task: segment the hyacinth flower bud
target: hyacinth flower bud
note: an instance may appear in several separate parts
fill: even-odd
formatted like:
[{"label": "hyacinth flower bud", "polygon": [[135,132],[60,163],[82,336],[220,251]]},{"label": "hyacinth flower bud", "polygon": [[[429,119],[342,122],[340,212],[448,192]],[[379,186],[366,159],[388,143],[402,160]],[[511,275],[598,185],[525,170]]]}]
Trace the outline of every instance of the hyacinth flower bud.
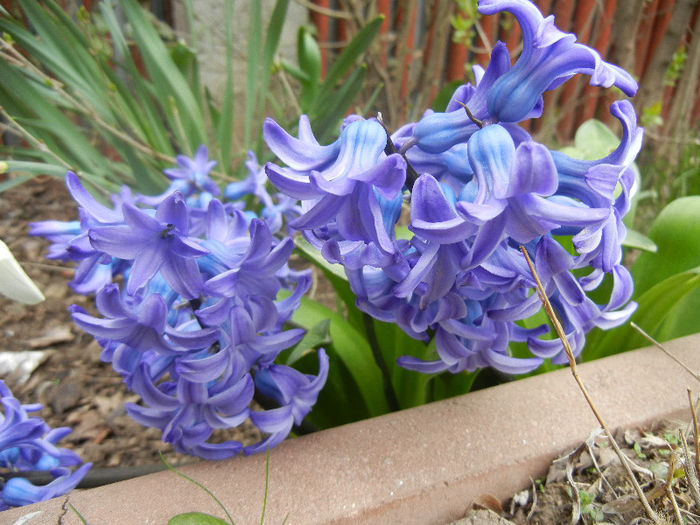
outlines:
[{"label": "hyacinth flower bud", "polygon": [[479,12],[487,16],[503,11],[512,13],[520,25],[523,35],[523,51],[511,69],[496,80],[488,91],[487,102],[488,113],[494,121],[514,123],[525,119],[538,102],[544,92],[557,87],[577,73],[591,75],[590,85],[605,87],[616,86],[628,96],[633,96],[637,90],[637,84],[630,74],[617,66],[603,61],[597,51],[576,41],[576,36],[559,30],[554,24],[554,16],[544,18],[535,5],[528,0],[480,0],[478,6]]}]

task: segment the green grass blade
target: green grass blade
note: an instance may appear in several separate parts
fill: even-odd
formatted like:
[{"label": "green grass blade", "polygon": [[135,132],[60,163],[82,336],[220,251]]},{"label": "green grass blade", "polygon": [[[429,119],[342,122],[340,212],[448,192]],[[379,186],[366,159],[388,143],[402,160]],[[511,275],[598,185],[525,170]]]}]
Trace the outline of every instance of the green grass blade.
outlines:
[{"label": "green grass blade", "polygon": [[324,143],[337,133],[338,127],[342,119],[355,98],[359,93],[364,82],[367,70],[367,66],[363,65],[352,72],[348,77],[346,81],[337,91],[323,98],[319,96],[312,112],[316,117],[312,119],[312,126],[320,143]]},{"label": "green grass blade", "polygon": [[130,129],[143,136],[145,141],[162,153],[173,154],[170,138],[162,117],[163,109],[158,107],[155,100],[153,87],[144,79],[133,60],[130,49],[125,36],[122,31],[112,4],[108,2],[100,3],[102,18],[109,31],[114,53],[113,64],[107,63],[107,57],[101,58],[106,85],[102,88],[114,94],[109,99],[114,108],[113,112],[122,122],[126,121]]},{"label": "green grass blade", "polygon": [[[20,74],[12,67],[4,61],[0,61],[0,76],[3,80],[2,90],[5,109],[18,119],[36,117],[42,125],[33,129],[39,139],[49,143],[52,135],[60,138],[60,143],[56,142],[56,149],[61,157],[69,163],[89,169],[100,164],[102,160],[101,156],[76,125],[61,112],[52,101],[47,99],[35,83]],[[29,106],[26,101],[32,101]]]},{"label": "green grass blade", "polygon": [[347,72],[351,70],[362,55],[372,43],[376,37],[384,18],[382,15],[374,19],[364,26],[344,49],[333,63],[324,80],[323,85],[319,94],[320,99],[327,97]]},{"label": "green grass blade", "polygon": [[181,120],[184,136],[179,138],[193,150],[200,144],[205,143],[206,139],[206,132],[201,107],[198,102],[198,94],[194,93],[182,73],[173,61],[171,56],[157,31],[149,22],[148,13],[134,0],[123,0],[120,4],[132,28],[133,36],[159,99],[165,101],[174,100],[174,108],[178,112],[174,115],[169,115],[168,119],[173,129],[179,129]]},{"label": "green grass blade", "polygon": [[229,521],[231,525],[234,525],[234,522],[229,512],[220,500],[214,495],[212,491],[199,482],[181,472],[176,468],[168,463],[162,453],[159,452],[160,458],[161,460],[167,468],[179,476],[198,487],[202,490],[213,499],[216,504],[223,510]]},{"label": "green grass blade", "polygon": [[277,0],[267,27],[266,38],[264,46],[261,76],[261,94],[266,95],[274,59],[278,48],[289,4],[289,0]]},{"label": "green grass blade", "polygon": [[260,58],[260,51],[262,27],[261,2],[251,2],[249,5],[248,45],[246,83],[246,95],[245,100],[246,104],[244,118],[244,146],[246,150],[250,149],[252,143],[251,139],[253,124],[258,98],[258,87]]},{"label": "green grass blade", "polygon": [[234,110],[234,75],[233,66],[234,62],[233,49],[233,20],[234,16],[233,1],[225,1],[226,11],[226,79],[223,96],[222,106],[220,110],[217,125],[217,138],[220,154],[221,169],[227,172],[231,167],[231,157],[233,142]]},{"label": "green grass blade", "polygon": [[10,178],[4,181],[0,182],[0,193],[1,193],[17,186],[29,180],[35,176],[34,174],[31,175],[25,174]]},{"label": "green grass blade", "polygon": [[8,160],[2,162],[4,169],[0,169],[0,173],[27,173],[33,175],[40,175],[45,174],[63,178],[67,170],[65,167],[58,165],[40,162],[36,162],[16,160]]}]

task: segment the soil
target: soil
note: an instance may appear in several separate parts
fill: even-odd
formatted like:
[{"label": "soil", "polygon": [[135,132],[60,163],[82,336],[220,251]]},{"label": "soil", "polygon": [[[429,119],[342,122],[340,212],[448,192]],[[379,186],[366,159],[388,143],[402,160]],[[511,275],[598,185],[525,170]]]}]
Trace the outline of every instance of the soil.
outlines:
[{"label": "soil", "polygon": [[[44,293],[46,301],[30,306],[12,302],[0,296],[0,352],[28,351],[42,356],[40,364],[24,381],[17,372],[0,376],[23,403],[40,403],[44,406],[41,415],[51,427],[70,426],[74,429],[61,443],[94,464],[93,470],[109,467],[159,465],[161,452],[168,462],[176,465],[194,461],[192,457],[178,454],[161,441],[159,430],[145,428],[132,421],[125,412],[125,403],[138,400],[125,386],[108,364],[100,362],[100,345],[73,325],[67,307],[74,303],[90,309],[91,299],[73,294],[67,283],[72,277],[72,267],[44,259],[48,244],[45,240],[28,236],[28,222],[43,220],[72,220],[76,218],[76,209],[61,180],[45,177],[38,178],[0,194],[0,235],[29,275]],[[532,487],[524,489],[503,506],[494,498],[485,496],[459,524],[545,524],[574,523],[578,515],[581,523],[645,523],[644,511],[618,459],[605,439],[593,435],[573,453],[553,463],[546,478],[533,480]],[[638,465],[635,474],[656,511],[665,516],[674,516],[673,498],[685,523],[700,523],[697,508],[682,470],[683,458],[677,425],[658,427],[649,433],[634,429],[620,433],[617,440],[626,455]],[[226,436],[249,444],[261,439],[253,425],[243,425]],[[672,475],[670,485],[668,475],[671,464]]]},{"label": "soil", "polygon": [[[575,450],[553,461],[545,477],[533,480],[531,486],[516,494],[502,506],[498,500],[484,495],[464,517],[450,525],[492,525],[605,524],[623,525],[653,523],[648,517],[624,467],[609,441],[601,432],[595,432]],[[682,422],[666,422],[648,430],[635,429],[618,432],[615,438],[622,452],[631,462],[633,473],[650,506],[664,524],[700,523],[698,483],[695,478],[695,495],[685,474],[686,460],[680,432],[688,436],[689,424]],[[690,463],[695,464],[696,453],[690,452]],[[696,450],[690,437],[689,451]]]}]

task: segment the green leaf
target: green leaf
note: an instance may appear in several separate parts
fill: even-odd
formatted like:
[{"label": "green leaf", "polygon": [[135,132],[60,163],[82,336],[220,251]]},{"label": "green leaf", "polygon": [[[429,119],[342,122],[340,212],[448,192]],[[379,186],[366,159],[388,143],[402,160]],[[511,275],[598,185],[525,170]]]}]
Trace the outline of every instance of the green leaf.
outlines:
[{"label": "green leaf", "polygon": [[328,319],[330,323],[329,335],[333,345],[333,352],[348,370],[361,395],[363,401],[370,415],[374,416],[383,414],[389,411],[382,387],[382,376],[379,367],[375,364],[371,348],[362,334],[341,316],[321,304],[306,298],[302,298],[300,308],[293,314],[292,321],[308,330],[317,324],[319,320]]},{"label": "green leaf", "polygon": [[[700,288],[700,266],[687,271],[673,275],[651,287],[637,299],[638,307],[631,319],[646,332],[653,337],[657,337],[658,331],[668,317],[673,314],[674,308],[689,294]],[[648,345],[648,341],[628,323],[607,332],[598,331],[592,332],[589,338],[589,343],[584,350],[584,360],[590,360],[597,359],[605,356]],[[696,322],[691,326],[696,326]]]},{"label": "green leaf", "polygon": [[323,83],[319,98],[323,99],[328,96],[338,82],[342,79],[344,75],[354,67],[357,61],[372,43],[376,37],[384,18],[383,16],[379,16],[368,23],[360,30],[335,60],[329,70]]},{"label": "green leaf", "polygon": [[290,366],[303,357],[312,352],[315,348],[332,343],[330,336],[330,319],[323,319],[308,330],[303,338],[294,348],[286,360],[286,364]]},{"label": "green leaf", "polygon": [[421,405],[428,401],[428,392],[427,385],[433,376],[402,368],[396,364],[396,359],[401,356],[408,355],[423,359],[430,359],[434,349],[432,344],[410,338],[397,324],[383,322],[374,320],[374,328],[378,344],[383,357],[391,374],[391,383],[399,403],[399,408],[403,409]]},{"label": "green leaf", "polygon": [[223,96],[223,104],[218,115],[218,120],[215,125],[216,126],[218,143],[221,155],[221,167],[225,170],[229,169],[231,162],[231,153],[233,138],[234,126],[234,73],[233,69],[234,57],[233,51],[234,43],[233,21],[234,17],[233,6],[233,2],[225,2],[226,20],[226,78]]},{"label": "green leaf", "polygon": [[248,48],[246,72],[246,85],[244,121],[244,146],[246,150],[250,148],[254,114],[258,97],[258,87],[261,39],[262,27],[262,18],[260,2],[251,2],[248,4],[249,14],[249,22],[247,34],[247,44]]},{"label": "green leaf", "polygon": [[432,377],[429,384],[430,390],[430,401],[437,401],[465,394],[471,391],[475,381],[481,370],[477,370],[473,372],[464,371],[457,374],[453,374],[446,372]]},{"label": "green leaf", "polygon": [[575,134],[575,149],[581,153],[581,158],[590,160],[597,159],[604,157],[611,153],[618,146],[620,141],[616,135],[604,124],[595,119],[591,119],[580,125]]},{"label": "green leaf", "polygon": [[320,142],[325,142],[331,134],[335,134],[343,117],[347,112],[347,110],[360,92],[366,75],[367,69],[367,65],[363,65],[352,72],[338,90],[323,98],[319,96],[314,106],[313,113],[317,115],[312,121],[312,125],[316,135]]},{"label": "green leaf", "polygon": [[656,243],[648,237],[635,230],[628,229],[626,237],[622,244],[624,247],[656,253],[658,250]]},{"label": "green leaf", "polygon": [[463,81],[461,80],[454,80],[445,85],[438,93],[433,101],[432,105],[432,109],[437,112],[444,112],[449,102],[455,91],[458,87],[462,85]]},{"label": "green leaf", "polygon": [[220,518],[207,514],[199,512],[190,512],[186,513],[182,513],[175,516],[168,521],[168,525],[228,525],[228,522]]},{"label": "green leaf", "polygon": [[267,92],[269,80],[275,56],[279,45],[289,4],[289,0],[277,0],[268,24],[266,32],[266,37],[263,52],[263,59],[261,75],[261,92],[263,95],[263,103]]},{"label": "green leaf", "polygon": [[635,281],[635,294],[639,295],[647,290],[652,286],[674,274],[685,271],[700,265],[700,196],[692,196],[676,199],[665,207],[654,221],[649,231],[649,238],[659,247],[655,253],[641,253],[632,266],[630,270]]},{"label": "green leaf", "polygon": [[299,100],[302,112],[309,112],[313,106],[320,88],[321,63],[321,51],[315,39],[310,33],[306,27],[302,26],[298,29],[297,44],[298,62],[299,68],[298,73],[288,70],[301,84],[301,92]]}]

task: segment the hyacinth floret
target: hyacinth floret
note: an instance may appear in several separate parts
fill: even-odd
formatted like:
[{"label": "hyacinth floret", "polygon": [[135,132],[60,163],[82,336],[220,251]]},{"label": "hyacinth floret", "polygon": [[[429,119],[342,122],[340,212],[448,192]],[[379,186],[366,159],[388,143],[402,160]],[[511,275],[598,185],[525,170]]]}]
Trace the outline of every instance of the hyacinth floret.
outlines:
[{"label": "hyacinth floret", "polygon": [[[28,414],[41,410],[41,404],[21,404],[14,396],[4,381],[0,380],[0,404],[2,408],[0,415],[0,467],[7,470],[11,475],[1,483],[0,511],[16,506],[21,506],[46,500],[66,493],[75,488],[91,467],[91,463],[83,463],[80,457],[72,450],[56,447],[57,443],[72,431],[69,427],[63,427],[52,429],[40,418]],[[27,471],[49,471],[54,480],[45,485],[35,485],[20,474]],[[80,465],[76,470],[71,468]]]},{"label": "hyacinth floret", "polygon": [[[172,444],[176,451],[217,460],[242,452],[251,453],[279,443],[310,412],[328,375],[328,360],[322,348],[318,353],[320,367],[317,375],[302,374],[276,362],[279,353],[301,341],[304,331],[285,327],[311,283],[309,272],[291,270],[287,264],[294,242],[282,234],[283,218],[299,216],[299,210],[288,197],[269,196],[260,177],[261,169],[253,155],[248,159],[249,178],[236,186],[229,186],[220,201],[218,188],[208,175],[215,162],[208,160],[207,148],[200,146],[194,159],[178,156],[179,167],[166,172],[173,182],[163,194],[155,196],[133,195],[125,189],[112,199],[113,209],[101,204],[86,191],[78,177],[70,172],[66,178],[68,188],[80,207],[81,223],[34,223],[32,233],[48,237],[66,260],[88,261],[108,276],[94,288],[97,316],[76,305],[70,308],[74,322],[102,345],[102,360],[111,363],[130,389],[141,396],[141,403],[129,403],[126,411],[139,423],[161,429],[163,440]],[[249,418],[265,435],[258,444],[245,449],[241,443],[215,433],[238,426]],[[228,200],[225,195],[240,198],[250,193],[260,200],[261,210],[247,210],[241,200]],[[259,395],[270,401],[262,411],[250,407]],[[277,297],[282,288],[289,291],[282,299]]]},{"label": "hyacinth floret", "polygon": [[[622,243],[627,232],[622,221],[636,190],[633,162],[640,149],[642,133],[629,100],[613,102],[610,113],[622,123],[623,135],[618,149],[600,160],[576,160],[538,143],[516,123],[540,116],[545,109],[542,95],[579,73],[589,75],[592,86],[615,87],[632,96],[638,87],[630,75],[618,67],[603,61],[597,52],[556,28],[552,17],[544,18],[528,0],[479,0],[480,13],[512,12],[524,34],[523,51],[512,67],[505,43],[496,43],[486,70],[474,66],[476,84],[457,87],[444,113],[428,110],[418,122],[405,124],[390,136],[377,121],[356,116],[347,117],[337,141],[325,146],[316,142],[307,117],[300,118],[298,139],[268,119],[263,136],[283,165],[268,163],[265,171],[278,190],[301,200],[303,214],[293,223],[330,263],[342,263],[360,309],[379,320],[398,324],[412,338],[435,341],[436,358],[428,362],[408,355],[398,359],[400,366],[427,373],[471,371],[488,366],[512,375],[533,371],[546,359],[559,364],[567,362],[561,340],[542,336],[549,333],[548,325],[531,326],[524,323],[541,309],[533,278],[519,247],[524,247],[532,259],[576,355],[580,354],[590,329],[619,326],[637,307],[630,299],[634,287],[629,273],[622,265]],[[613,282],[608,301],[599,305],[588,296],[607,279]],[[396,236],[402,204],[410,206],[409,235]],[[511,346],[524,342],[532,356],[514,356]],[[408,171],[418,174],[409,180]]]},{"label": "hyacinth floret", "polygon": [[[474,117],[484,123],[512,124],[540,116],[543,110],[543,92],[556,88],[577,73],[589,75],[591,85],[605,87],[615,86],[630,97],[637,92],[637,83],[630,74],[617,66],[603,61],[597,51],[576,41],[575,35],[562,32],[554,24],[553,16],[544,18],[535,5],[528,0],[479,0],[478,11],[485,16],[505,11],[514,15],[523,32],[523,50],[511,68],[507,47],[500,41],[493,48],[490,62],[484,75],[477,70],[475,87],[469,85],[454,92],[457,97],[445,112],[430,114],[416,124],[414,135],[418,147],[427,152],[438,154],[456,144],[467,140],[479,127],[454,103],[458,100],[467,106]],[[507,128],[515,135],[522,135],[522,129],[511,125]]]}]

